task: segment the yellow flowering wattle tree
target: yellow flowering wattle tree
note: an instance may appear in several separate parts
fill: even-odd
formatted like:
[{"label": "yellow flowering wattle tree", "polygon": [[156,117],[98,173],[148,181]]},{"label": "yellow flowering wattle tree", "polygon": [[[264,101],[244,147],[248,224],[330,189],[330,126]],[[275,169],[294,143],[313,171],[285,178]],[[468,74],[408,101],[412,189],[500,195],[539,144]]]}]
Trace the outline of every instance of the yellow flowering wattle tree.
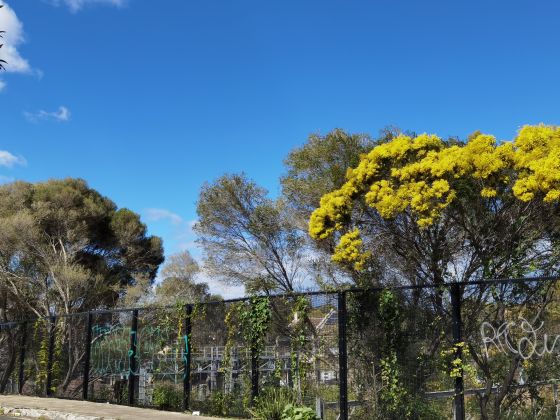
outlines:
[{"label": "yellow flowering wattle tree", "polygon": [[[466,142],[444,140],[434,135],[423,134],[416,137],[401,135],[374,148],[362,158],[357,167],[348,169],[346,182],[341,188],[322,197],[320,207],[313,212],[309,225],[310,236],[318,240],[335,237],[339,240],[332,257],[334,261],[352,265],[354,269],[361,270],[375,251],[377,239],[386,246],[387,230],[393,228],[393,242],[400,236],[394,229],[401,225],[421,236],[453,234],[452,242],[463,239],[463,252],[470,248],[476,254],[476,243],[469,228],[487,228],[488,219],[494,222],[504,219],[512,228],[529,214],[540,213],[548,206],[551,212],[556,212],[560,194],[560,128],[552,126],[524,126],[513,141],[498,143],[493,136],[476,133]],[[538,240],[546,239],[547,217],[538,221],[542,224]],[[531,225],[531,235],[526,239],[534,239],[534,218],[525,224]],[[488,266],[485,273],[475,270],[475,274],[491,274],[492,267]],[[443,259],[442,263],[455,262],[453,258]],[[479,251],[490,251],[483,244]],[[515,274],[502,269],[500,274]],[[465,218],[474,217],[470,224]],[[439,232],[445,227],[449,232]],[[404,231],[402,241],[408,236]],[[439,267],[444,271],[450,267]],[[489,246],[488,237],[484,242]]]},{"label": "yellow flowering wattle tree", "polygon": [[[491,411],[497,416],[516,401],[530,401],[521,397],[523,389],[512,391],[511,385],[520,385],[520,363],[518,358],[502,358],[500,362],[486,357],[480,348],[480,322],[490,319],[496,326],[508,322],[516,311],[525,310],[539,317],[552,300],[555,290],[552,283],[492,286],[477,283],[466,285],[470,281],[491,278],[519,277],[531,275],[558,275],[560,267],[560,127],[539,125],[522,127],[513,141],[498,142],[492,135],[476,133],[463,141],[424,134],[417,136],[399,135],[372,148],[355,167],[348,169],[345,183],[339,188],[323,196],[319,207],[312,213],[309,223],[309,235],[330,249],[333,261],[357,273],[358,286],[411,285],[439,286],[456,281],[468,282],[461,286],[465,354],[469,354],[468,364],[477,369],[476,382],[469,385],[491,390],[498,383],[499,393],[485,392],[477,395],[481,418],[489,418]],[[414,361],[423,360],[421,370],[438,357],[438,350],[452,344],[449,334],[449,301],[443,286],[423,289],[416,288],[401,293],[402,308],[409,316],[399,325],[386,328],[396,328],[410,341],[395,351],[394,365],[402,367],[395,380],[404,387],[413,378],[403,376],[409,373]],[[359,349],[374,352],[380,345],[379,337],[368,342],[366,333]],[[428,390],[433,377],[426,376],[407,391],[412,393],[419,389]],[[359,320],[371,309],[375,302],[367,301],[355,311]],[[369,356],[374,364],[377,356]],[[371,380],[372,388],[378,382]]]},{"label": "yellow flowering wattle tree", "polygon": [[[466,141],[440,138],[434,135],[399,135],[377,145],[361,158],[356,166],[348,169],[345,183],[339,188],[323,196],[319,207],[312,213],[309,223],[309,236],[329,247],[334,261],[357,273],[358,286],[409,285],[441,286],[449,282],[536,275],[558,275],[560,265],[560,127],[539,125],[523,127],[512,141],[499,142],[491,135],[475,133]],[[518,359],[503,358],[500,362],[486,358],[480,350],[480,319],[491,319],[498,325],[508,321],[516,307],[539,313],[552,301],[555,292],[551,284],[526,284],[514,287],[505,285],[498,289],[475,283],[461,286],[464,342],[470,358],[465,363],[477,368],[477,383],[470,385],[490,388],[498,382],[503,391],[494,395],[490,392],[478,395],[481,418],[489,418],[491,410],[497,415],[524,391],[508,392],[516,382],[521,368]],[[443,286],[402,292],[402,310],[415,315],[405,323],[385,327],[409,332],[413,338],[404,348],[413,349],[413,359],[404,350],[394,349],[399,374],[394,377],[404,390],[413,376],[412,360],[434,361],[438,350],[453,342],[448,335],[449,302]],[[379,339],[372,344],[365,339],[352,345],[367,353],[367,348],[379,348]],[[374,300],[363,303],[363,310],[355,310],[358,320],[376,304]],[[430,389],[427,377],[413,389]],[[417,322],[423,315],[429,321],[423,328]],[[370,357],[370,363],[379,363],[375,355]],[[367,386],[375,386],[375,379]],[[377,330],[372,327],[369,336]]]}]

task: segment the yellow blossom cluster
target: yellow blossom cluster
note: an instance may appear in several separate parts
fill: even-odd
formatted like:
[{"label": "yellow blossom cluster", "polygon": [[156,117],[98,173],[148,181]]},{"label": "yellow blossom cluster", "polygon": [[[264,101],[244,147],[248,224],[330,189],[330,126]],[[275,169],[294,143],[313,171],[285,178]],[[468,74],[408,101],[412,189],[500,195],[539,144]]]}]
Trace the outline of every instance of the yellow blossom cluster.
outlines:
[{"label": "yellow blossom cluster", "polygon": [[360,233],[357,228],[342,235],[332,257],[333,261],[340,263],[349,263],[353,265],[356,270],[361,270],[364,266],[368,257],[371,256],[369,252],[363,250],[362,241],[360,237]]},{"label": "yellow blossom cluster", "polygon": [[[493,136],[482,134],[474,135],[466,144],[451,144],[434,135],[423,134],[416,137],[401,135],[386,143],[378,145],[362,158],[357,167],[348,170],[346,183],[339,189],[323,196],[319,208],[313,212],[309,225],[309,234],[316,239],[324,239],[339,231],[343,231],[351,217],[355,199],[361,198],[384,218],[389,219],[407,210],[416,216],[419,227],[428,227],[456,198],[458,181],[468,178],[476,181],[482,198],[492,198],[510,190],[519,200],[528,201],[540,196],[546,202],[560,201],[560,127],[539,125],[522,127],[514,141],[498,144]],[[333,257],[334,261],[352,263],[358,270],[363,264],[364,260],[359,230],[353,230],[341,236]]]}]

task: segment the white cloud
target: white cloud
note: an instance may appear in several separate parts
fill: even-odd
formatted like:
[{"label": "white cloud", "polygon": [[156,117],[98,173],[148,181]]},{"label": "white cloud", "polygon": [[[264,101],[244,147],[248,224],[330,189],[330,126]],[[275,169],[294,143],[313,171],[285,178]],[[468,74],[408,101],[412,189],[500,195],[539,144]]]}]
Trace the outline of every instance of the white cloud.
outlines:
[{"label": "white cloud", "polygon": [[64,5],[69,8],[71,12],[77,12],[83,8],[87,6],[94,5],[106,5],[118,7],[121,7],[125,5],[126,0],[43,0],[54,6],[59,6]]},{"label": "white cloud", "polygon": [[172,224],[177,225],[183,223],[183,218],[177,214],[165,209],[154,208],[146,209],[146,216],[147,220],[152,221],[156,221],[167,220],[171,222]]},{"label": "white cloud", "polygon": [[196,280],[198,282],[204,282],[208,284],[211,293],[220,295],[223,299],[232,299],[246,296],[245,290],[244,286],[233,285],[229,285],[222,282],[216,279],[211,277],[203,270],[197,275]]},{"label": "white cloud", "polygon": [[[0,28],[5,32],[0,43],[3,43],[3,47],[0,50],[0,59],[7,61],[4,65],[6,72],[13,73],[17,73],[34,75],[40,77],[42,73],[38,70],[32,68],[27,59],[23,58],[17,48],[26,41],[23,29],[23,25],[12,8],[7,3],[3,3],[4,7],[0,9]],[[6,83],[0,79],[0,91],[4,88]]]},{"label": "white cloud", "polygon": [[16,156],[9,152],[8,151],[0,150],[0,166],[11,168],[16,165],[24,165],[26,164],[26,160],[22,157],[20,156]]},{"label": "white cloud", "polygon": [[60,122],[64,122],[69,121],[70,117],[70,112],[68,108],[64,106],[60,106],[57,111],[50,112],[42,110],[33,113],[25,111],[23,113],[27,120],[31,122],[37,122],[45,120],[51,120]]}]

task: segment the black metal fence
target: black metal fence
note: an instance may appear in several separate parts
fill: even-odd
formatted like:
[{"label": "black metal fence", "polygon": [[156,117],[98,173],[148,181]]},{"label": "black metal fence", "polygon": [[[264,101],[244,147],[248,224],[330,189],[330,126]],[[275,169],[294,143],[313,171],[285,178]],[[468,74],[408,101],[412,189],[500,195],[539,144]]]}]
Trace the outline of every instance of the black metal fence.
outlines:
[{"label": "black metal fence", "polygon": [[284,389],[299,404],[311,407],[324,419],[418,418],[422,419],[473,418],[557,418],[560,408],[557,386],[560,376],[560,291],[556,279],[542,277],[445,284],[438,286],[417,286],[295,294],[184,305],[174,307],[103,310],[0,324],[0,392],[88,400],[175,410],[197,410],[204,414],[246,417],[259,399],[273,398],[272,390]]}]

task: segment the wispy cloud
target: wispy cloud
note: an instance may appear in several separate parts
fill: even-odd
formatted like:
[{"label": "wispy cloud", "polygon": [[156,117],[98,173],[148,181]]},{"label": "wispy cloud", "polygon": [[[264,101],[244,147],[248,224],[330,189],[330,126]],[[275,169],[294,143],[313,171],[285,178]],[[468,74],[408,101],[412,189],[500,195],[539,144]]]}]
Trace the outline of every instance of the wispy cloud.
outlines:
[{"label": "wispy cloud", "polygon": [[177,214],[165,209],[154,208],[146,209],[146,216],[147,220],[152,221],[157,221],[166,220],[171,222],[172,224],[177,225],[183,223],[183,218]]},{"label": "wispy cloud", "polygon": [[0,166],[10,168],[17,165],[26,165],[26,161],[23,157],[19,156],[16,156],[9,152],[8,151],[0,150]]},{"label": "wispy cloud", "polygon": [[[4,31],[2,41],[3,46],[0,49],[0,59],[5,60],[5,70],[9,73],[17,73],[35,75],[41,78],[42,72],[32,68],[27,59],[23,58],[17,48],[26,41],[22,23],[19,19],[14,11],[7,3],[3,2],[4,7],[0,9],[0,28]],[[5,81],[0,80],[0,91],[6,86]]]},{"label": "wispy cloud", "polygon": [[171,225],[170,236],[166,240],[166,251],[171,253],[188,250],[195,257],[199,255],[201,251],[195,241],[196,238],[193,230],[196,220],[187,220],[175,213],[169,210],[160,208],[148,208],[143,213],[144,217],[147,221],[156,222],[166,222]]},{"label": "wispy cloud", "polygon": [[60,106],[57,111],[49,112],[44,110],[40,110],[36,112],[30,112],[24,111],[24,115],[28,121],[35,123],[41,121],[49,120],[53,121],[64,122],[69,121],[70,117],[70,112],[68,108],[64,106]]},{"label": "wispy cloud", "polygon": [[107,5],[116,7],[120,7],[125,6],[126,0],[44,0],[45,2],[54,6],[66,6],[70,11],[74,13],[79,11],[87,6],[96,5]]}]

